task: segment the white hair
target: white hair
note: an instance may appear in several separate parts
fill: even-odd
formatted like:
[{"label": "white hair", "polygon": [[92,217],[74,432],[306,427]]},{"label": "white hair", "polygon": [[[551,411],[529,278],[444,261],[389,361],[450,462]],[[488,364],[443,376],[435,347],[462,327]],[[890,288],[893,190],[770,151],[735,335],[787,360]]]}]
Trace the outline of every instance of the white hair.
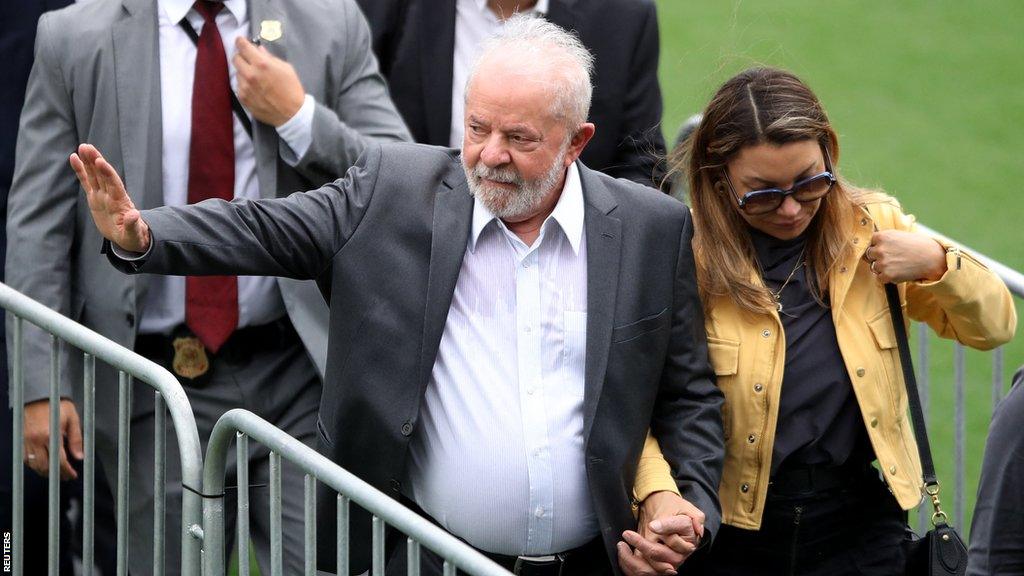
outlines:
[{"label": "white hair", "polygon": [[567,121],[572,133],[585,122],[589,114],[593,90],[591,78],[594,66],[594,58],[575,33],[567,31],[541,17],[527,14],[516,14],[506,20],[498,32],[485,41],[469,73],[465,91],[468,98],[469,88],[482,63],[495,56],[503,60],[556,72],[560,78],[552,78],[552,73],[540,81],[549,82],[554,93],[554,113]]}]

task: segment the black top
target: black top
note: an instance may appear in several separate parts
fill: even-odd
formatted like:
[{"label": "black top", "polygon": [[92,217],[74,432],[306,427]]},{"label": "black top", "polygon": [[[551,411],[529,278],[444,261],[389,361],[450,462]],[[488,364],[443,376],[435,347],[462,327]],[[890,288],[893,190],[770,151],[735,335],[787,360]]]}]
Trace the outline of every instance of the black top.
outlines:
[{"label": "black top", "polygon": [[[830,309],[815,300],[809,286],[806,264],[796,271],[781,292],[782,311],[780,315],[786,338],[785,365],[771,469],[774,475],[782,464],[800,466],[813,465],[838,466],[846,463],[854,452],[862,453],[868,445],[865,431],[849,377],[839,347]],[[795,268],[805,257],[806,238],[802,236],[791,240],[780,240],[751,228],[751,235],[764,280],[770,289],[777,293]]]}]

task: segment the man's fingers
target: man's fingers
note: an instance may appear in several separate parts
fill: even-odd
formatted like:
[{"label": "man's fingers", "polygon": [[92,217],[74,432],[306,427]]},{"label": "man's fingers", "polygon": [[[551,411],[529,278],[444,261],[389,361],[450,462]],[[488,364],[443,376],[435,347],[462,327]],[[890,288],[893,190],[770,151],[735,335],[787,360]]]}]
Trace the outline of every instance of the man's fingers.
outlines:
[{"label": "man's fingers", "polygon": [[77,474],[67,457],[67,451],[62,447],[60,450],[60,476],[62,480],[77,479]]},{"label": "man's fingers", "polygon": [[28,466],[32,470],[42,477],[47,477],[49,465],[47,456],[48,451],[45,447],[31,446],[26,446],[25,455],[25,462]]},{"label": "man's fingers", "polygon": [[76,410],[72,407],[69,412],[63,432],[67,440],[68,447],[73,457],[79,460],[84,459],[84,452],[83,439],[80,421]]},{"label": "man's fingers", "polygon": [[[664,544],[652,542],[642,537],[639,533],[632,531],[624,531],[623,536],[624,540],[631,546],[638,550],[650,563],[665,563],[670,568],[678,566],[686,557]],[[660,571],[664,571],[665,567],[654,566]]]},{"label": "man's fingers", "polygon": [[92,192],[92,188],[89,177],[83,162],[77,153],[72,153],[69,158],[69,161],[78,179],[83,190],[88,194]]},{"label": "man's fingers", "polygon": [[268,53],[260,51],[253,43],[243,36],[238,36],[235,41],[236,47],[236,53],[246,64],[253,65],[266,57]]},{"label": "man's fingers", "polygon": [[620,541],[617,546],[619,565],[623,572],[628,576],[656,576],[656,572],[642,557],[634,555],[633,552],[625,542]]}]

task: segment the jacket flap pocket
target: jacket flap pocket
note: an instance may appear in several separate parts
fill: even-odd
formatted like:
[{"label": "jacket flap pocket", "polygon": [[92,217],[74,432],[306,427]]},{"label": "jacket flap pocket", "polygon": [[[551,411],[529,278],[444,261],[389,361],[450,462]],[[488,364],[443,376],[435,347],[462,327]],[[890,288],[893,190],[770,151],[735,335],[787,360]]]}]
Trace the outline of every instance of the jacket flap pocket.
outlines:
[{"label": "jacket flap pocket", "polygon": [[872,319],[868,321],[868,325],[879,349],[891,349],[897,347],[896,339],[891,317],[888,309],[886,309]]},{"label": "jacket flap pocket", "polygon": [[738,371],[739,342],[712,337],[708,337],[708,348],[709,358],[714,369],[716,376],[724,376],[735,375]]}]

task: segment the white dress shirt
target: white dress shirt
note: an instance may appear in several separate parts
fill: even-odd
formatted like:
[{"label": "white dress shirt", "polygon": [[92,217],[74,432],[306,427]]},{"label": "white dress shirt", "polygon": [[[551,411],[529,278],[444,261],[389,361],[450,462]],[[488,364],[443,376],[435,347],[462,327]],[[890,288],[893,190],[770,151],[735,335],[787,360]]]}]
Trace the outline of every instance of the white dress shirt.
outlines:
[{"label": "white dress shirt", "polygon": [[[158,0],[158,5],[163,157],[162,176],[164,205],[187,205],[193,83],[197,48],[179,24],[186,17],[198,35],[204,24],[202,16],[192,8],[193,0]],[[152,278],[139,313],[139,333],[168,333],[185,319],[185,278],[181,276],[158,276]],[[285,309],[274,278],[242,276],[238,278],[239,327],[264,324],[284,315]],[[235,160],[234,197],[259,199],[260,195],[256,172],[254,145],[250,137],[233,113]],[[308,95],[301,111],[277,130],[282,140],[282,157],[293,164],[305,153],[311,143],[314,103]],[[232,59],[235,53],[235,38],[247,35],[249,24],[246,0],[226,0],[216,20],[224,45],[233,89],[237,86]]]},{"label": "white dress shirt", "polygon": [[[457,0],[453,60],[450,140],[449,145],[454,148],[461,148],[464,135],[464,116],[465,108],[464,93],[470,70],[479,52],[480,45],[503,26],[503,20],[487,6],[487,0]],[[538,0],[534,6],[520,12],[526,14],[536,13],[543,15],[548,13],[549,0]]]},{"label": "white dress shirt", "polygon": [[562,195],[532,246],[528,246],[478,202],[474,203],[471,233],[436,359],[424,397],[417,432],[411,439],[409,479],[413,500],[442,525],[481,550],[508,555],[543,555],[573,549],[598,535],[598,526],[590,495],[584,458],[583,409],[587,305],[586,241],[584,231],[584,199],[576,165],[569,167]]}]

